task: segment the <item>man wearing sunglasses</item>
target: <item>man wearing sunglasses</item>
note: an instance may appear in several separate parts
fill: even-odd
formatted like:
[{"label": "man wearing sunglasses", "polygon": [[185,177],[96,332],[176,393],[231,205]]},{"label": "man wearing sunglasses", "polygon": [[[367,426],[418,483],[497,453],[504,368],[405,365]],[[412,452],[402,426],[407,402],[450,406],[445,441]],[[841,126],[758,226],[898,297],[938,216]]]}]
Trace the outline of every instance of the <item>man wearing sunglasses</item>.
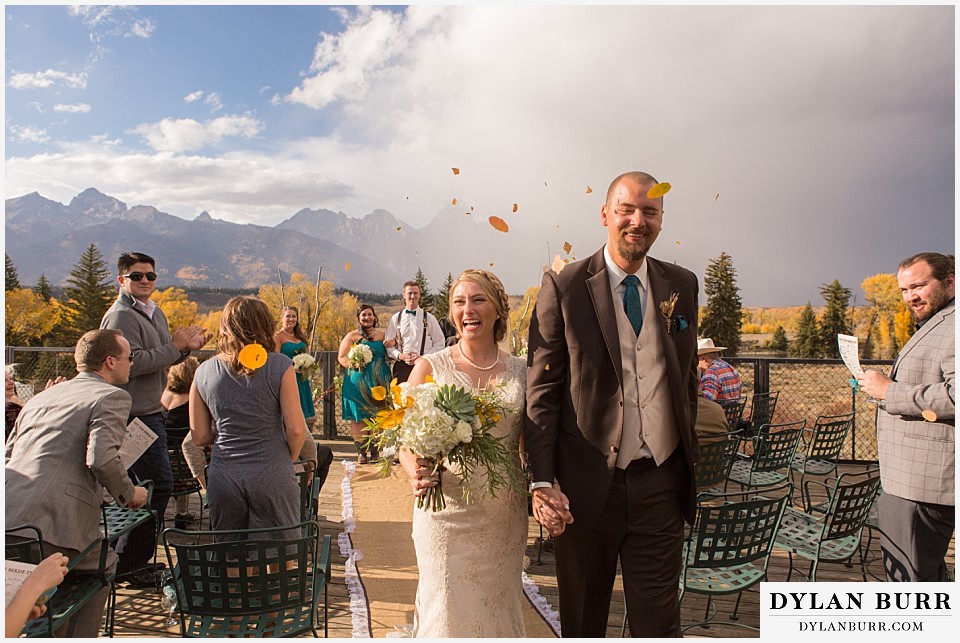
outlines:
[{"label": "man wearing sunglasses", "polygon": [[[126,252],[118,258],[119,297],[104,316],[100,327],[120,330],[129,343],[133,360],[129,381],[124,387],[133,400],[128,422],[137,417],[159,437],[129,469],[130,477],[137,480],[154,480],[154,491],[151,505],[159,516],[163,515],[172,490],[172,472],[168,454],[161,396],[166,380],[167,368],[189,357],[191,351],[200,349],[209,339],[200,326],[179,327],[172,335],[165,314],[150,298],[155,289],[157,276],[154,258],[138,252]],[[147,523],[118,540],[116,551],[120,558],[117,573],[133,587],[155,587],[156,569],[149,564],[156,548],[155,525]]]}]

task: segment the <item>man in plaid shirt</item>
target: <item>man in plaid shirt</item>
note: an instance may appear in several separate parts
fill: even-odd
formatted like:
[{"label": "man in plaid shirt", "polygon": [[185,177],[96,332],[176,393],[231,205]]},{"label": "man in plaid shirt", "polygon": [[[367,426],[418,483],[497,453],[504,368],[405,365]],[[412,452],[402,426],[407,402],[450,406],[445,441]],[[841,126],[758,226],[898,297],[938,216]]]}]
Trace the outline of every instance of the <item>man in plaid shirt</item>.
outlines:
[{"label": "man in plaid shirt", "polygon": [[739,376],[732,366],[720,358],[721,351],[726,348],[715,346],[711,338],[698,339],[699,368],[702,372],[699,390],[704,398],[718,403],[729,400],[739,400],[741,392],[741,381]]}]

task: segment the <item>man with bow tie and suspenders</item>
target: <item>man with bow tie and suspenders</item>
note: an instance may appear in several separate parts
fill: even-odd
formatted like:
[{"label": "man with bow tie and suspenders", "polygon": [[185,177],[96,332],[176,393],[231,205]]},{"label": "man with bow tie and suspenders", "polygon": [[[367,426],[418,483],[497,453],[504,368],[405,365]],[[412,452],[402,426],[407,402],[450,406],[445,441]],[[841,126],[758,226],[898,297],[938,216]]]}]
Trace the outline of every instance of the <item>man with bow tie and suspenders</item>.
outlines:
[{"label": "man with bow tie and suspenders", "polygon": [[396,339],[396,345],[387,349],[387,355],[394,360],[393,374],[399,384],[407,380],[417,360],[423,355],[434,353],[445,347],[445,336],[436,318],[431,314],[419,307],[420,287],[416,281],[410,280],[403,285],[403,297],[405,308],[391,317],[386,329],[385,337]]}]

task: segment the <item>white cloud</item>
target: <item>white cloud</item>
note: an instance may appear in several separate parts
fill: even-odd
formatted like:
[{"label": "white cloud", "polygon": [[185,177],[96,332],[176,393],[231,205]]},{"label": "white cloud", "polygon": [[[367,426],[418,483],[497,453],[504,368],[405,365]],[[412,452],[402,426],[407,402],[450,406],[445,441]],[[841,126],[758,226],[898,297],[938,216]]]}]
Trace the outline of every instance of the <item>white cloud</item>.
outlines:
[{"label": "white cloud", "polygon": [[151,37],[156,27],[156,25],[154,21],[150,19],[143,19],[141,20],[135,20],[130,26],[130,32],[126,35],[148,39]]},{"label": "white cloud", "polygon": [[219,92],[211,92],[204,98],[203,102],[210,107],[211,114],[223,109],[222,108],[221,96]]},{"label": "white cloud", "polygon": [[47,88],[53,85],[59,85],[76,89],[86,89],[88,75],[84,72],[73,74],[52,69],[38,72],[13,72],[8,81],[8,86],[14,89],[28,89]]},{"label": "white cloud", "polygon": [[107,36],[122,37],[138,37],[146,39],[151,37],[156,27],[156,22],[149,18],[137,18],[138,7],[121,5],[74,5],[68,8],[71,16],[78,17],[81,21],[90,31],[91,41],[98,42]]},{"label": "white cloud", "polygon": [[189,104],[201,99],[204,93],[201,89],[190,93],[184,97],[184,101]]},{"label": "white cloud", "polygon": [[53,112],[76,113],[90,113],[91,109],[91,105],[85,103],[65,104],[58,103],[53,106]]},{"label": "white cloud", "polygon": [[253,138],[263,130],[264,126],[263,122],[250,115],[239,115],[235,116],[225,116],[202,122],[191,119],[174,119],[166,118],[156,123],[144,123],[128,131],[142,136],[148,145],[157,151],[178,153],[200,149],[210,144],[218,142],[227,137]]},{"label": "white cloud", "polygon": [[49,137],[44,129],[32,126],[25,126],[9,125],[8,128],[12,139],[24,143],[43,143],[48,141]]}]

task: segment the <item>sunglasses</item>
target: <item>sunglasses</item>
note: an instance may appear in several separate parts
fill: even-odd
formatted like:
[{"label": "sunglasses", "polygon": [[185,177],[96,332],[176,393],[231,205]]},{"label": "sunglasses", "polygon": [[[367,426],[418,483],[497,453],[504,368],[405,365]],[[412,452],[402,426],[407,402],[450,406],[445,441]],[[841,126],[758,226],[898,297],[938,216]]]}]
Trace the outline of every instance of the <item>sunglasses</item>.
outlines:
[{"label": "sunglasses", "polygon": [[[113,355],[107,356],[119,360],[117,361],[127,360],[132,363],[134,358],[133,357],[131,352],[130,354],[129,354],[125,356],[117,356]],[[106,358],[104,358],[105,362]]]},{"label": "sunglasses", "polygon": [[157,274],[154,272],[140,273],[142,272],[133,272],[121,277],[126,278],[136,282],[140,282],[144,277],[149,281],[154,282],[157,278]]}]

